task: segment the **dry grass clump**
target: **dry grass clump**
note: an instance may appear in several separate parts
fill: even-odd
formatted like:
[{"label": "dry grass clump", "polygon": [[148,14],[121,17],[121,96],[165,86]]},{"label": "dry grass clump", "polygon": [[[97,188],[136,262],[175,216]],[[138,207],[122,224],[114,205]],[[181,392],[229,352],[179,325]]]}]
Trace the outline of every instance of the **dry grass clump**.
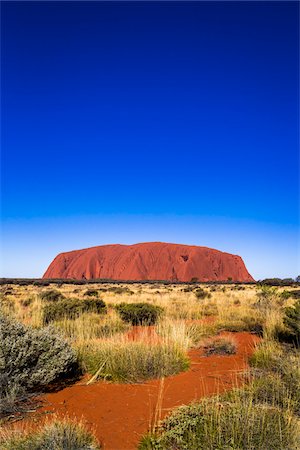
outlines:
[{"label": "dry grass clump", "polygon": [[72,319],[65,318],[60,321],[53,322],[53,326],[57,327],[67,339],[75,344],[83,341],[87,342],[96,339],[101,339],[112,336],[118,333],[123,333],[129,330],[130,326],[122,321],[121,319],[114,310],[110,310],[107,314],[102,316],[94,313],[84,313],[78,317],[72,320]]},{"label": "dry grass clump", "polygon": [[63,420],[57,420],[45,424],[34,431],[27,431],[18,429],[7,431],[2,428],[0,431],[0,444],[1,450],[100,450],[100,447],[95,438],[90,432],[86,430],[82,423],[65,419]]},{"label": "dry grass clump", "polygon": [[244,331],[253,332],[258,334],[262,334],[265,318],[260,312],[249,307],[248,308],[234,307],[228,307],[221,311],[217,321],[217,325],[221,331],[222,330],[234,332],[239,332]]},{"label": "dry grass clump", "polygon": [[189,362],[185,353],[179,346],[174,343],[166,342],[153,342],[150,346],[148,340],[140,340],[134,341],[127,338],[113,337],[109,339],[98,341],[93,341],[79,347],[79,357],[85,370],[92,375],[93,381],[97,379],[103,379],[116,382],[129,383],[134,383],[143,381],[148,379],[159,378],[177,373],[186,370],[189,366]]}]

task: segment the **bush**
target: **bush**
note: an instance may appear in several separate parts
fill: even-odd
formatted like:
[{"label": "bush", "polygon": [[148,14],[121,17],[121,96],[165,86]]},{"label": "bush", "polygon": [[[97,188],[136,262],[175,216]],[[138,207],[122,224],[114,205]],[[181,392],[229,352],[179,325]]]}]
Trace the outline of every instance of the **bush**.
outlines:
[{"label": "bush", "polygon": [[195,290],[195,295],[197,299],[211,298],[211,293],[208,292],[201,288],[199,288]]},{"label": "bush", "polygon": [[45,425],[37,431],[31,432],[24,436],[22,432],[15,434],[3,432],[0,436],[0,444],[2,450],[99,450],[100,448],[96,442],[95,438],[80,424],[67,420],[59,421],[57,420],[53,422]]},{"label": "bush", "polygon": [[285,311],[284,323],[289,330],[290,330],[292,339],[296,345],[300,346],[300,300],[298,300],[293,307],[286,308]]},{"label": "bush", "polygon": [[73,376],[78,370],[78,365],[76,353],[67,343],[51,326],[40,330],[31,328],[1,314],[0,315],[0,412],[5,413],[15,401],[19,397],[23,396],[26,392],[44,388],[50,384],[68,376]]},{"label": "bush", "polygon": [[131,295],[135,293],[127,287],[116,286],[112,286],[108,288],[107,287],[106,291],[115,293],[116,294],[127,294]]},{"label": "bush", "polygon": [[217,337],[207,343],[204,347],[204,354],[207,356],[215,354],[220,355],[231,355],[236,353],[237,346],[235,341],[231,338],[221,337]]},{"label": "bush", "polygon": [[65,299],[57,303],[51,303],[44,306],[43,311],[43,315],[44,323],[48,323],[52,321],[59,320],[63,318],[74,319],[82,314],[82,313],[89,312],[100,314],[106,313],[106,305],[102,299]]},{"label": "bush", "polygon": [[55,302],[61,300],[65,298],[62,293],[54,289],[52,289],[40,293],[40,296],[41,300],[46,301]]},{"label": "bush", "polygon": [[97,290],[93,289],[88,289],[84,294],[84,296],[93,297],[98,297],[99,292]]},{"label": "bush", "polygon": [[211,400],[207,400],[200,403],[180,407],[163,421],[156,435],[148,436],[141,441],[139,450],[171,450],[197,450],[201,449],[210,450],[222,449],[247,450],[283,450],[291,450],[296,448],[298,436],[298,424],[288,413],[272,406],[256,404],[238,398],[236,402],[221,401],[223,399],[216,398]]},{"label": "bush", "polygon": [[120,316],[123,321],[130,323],[133,325],[151,325],[155,324],[164,310],[160,307],[146,303],[132,303],[130,304],[122,303],[118,305],[117,304],[116,309]]}]

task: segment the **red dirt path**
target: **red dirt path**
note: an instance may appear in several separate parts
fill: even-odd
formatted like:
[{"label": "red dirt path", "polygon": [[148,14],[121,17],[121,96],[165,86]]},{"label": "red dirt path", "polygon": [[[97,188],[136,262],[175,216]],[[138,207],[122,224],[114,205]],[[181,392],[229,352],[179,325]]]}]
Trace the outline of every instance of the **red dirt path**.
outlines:
[{"label": "red dirt path", "polygon": [[[53,412],[60,416],[65,416],[80,419],[93,430],[105,450],[134,450],[143,434],[147,432],[154,417],[160,386],[160,380],[154,380],[141,384],[115,384],[103,382],[99,382],[87,386],[79,383],[55,393],[48,394],[43,397],[44,405],[38,412]],[[168,414],[169,410],[177,406],[189,403],[197,399],[228,390],[242,381],[237,380],[239,372],[247,368],[247,360],[259,338],[249,333],[223,333],[229,335],[233,335],[238,344],[237,354],[229,356],[215,356],[205,357],[200,350],[193,350],[189,352],[191,366],[188,371],[165,379],[162,404],[162,417]]]}]

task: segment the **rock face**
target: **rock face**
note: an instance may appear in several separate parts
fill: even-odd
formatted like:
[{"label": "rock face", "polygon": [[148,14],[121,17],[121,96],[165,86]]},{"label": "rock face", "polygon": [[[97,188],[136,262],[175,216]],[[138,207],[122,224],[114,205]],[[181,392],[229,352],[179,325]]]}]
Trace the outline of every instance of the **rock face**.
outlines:
[{"label": "rock face", "polygon": [[195,277],[200,281],[227,281],[230,277],[233,281],[248,282],[254,280],[247,270],[241,257],[204,247],[155,242],[130,245],[105,245],[62,253],[54,259],[42,278],[96,279],[131,280],[153,280],[190,281]]}]

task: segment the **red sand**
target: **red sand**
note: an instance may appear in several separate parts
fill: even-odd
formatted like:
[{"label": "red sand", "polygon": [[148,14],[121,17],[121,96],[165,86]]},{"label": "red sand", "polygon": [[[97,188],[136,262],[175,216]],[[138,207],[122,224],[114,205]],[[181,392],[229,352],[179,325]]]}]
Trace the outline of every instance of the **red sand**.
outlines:
[{"label": "red sand", "polygon": [[234,281],[246,282],[254,281],[252,277],[248,272],[241,257],[239,256],[204,247],[155,242],[130,245],[106,245],[59,254],[52,262],[42,278],[104,279],[125,280],[152,280],[189,281],[194,277],[201,281],[227,281],[229,277]]},{"label": "red sand", "polygon": [[[160,380],[155,380],[140,384],[116,384],[100,382],[86,386],[81,382],[58,392],[43,396],[44,406],[38,412],[52,411],[60,416],[82,419],[85,424],[93,430],[105,450],[134,450],[143,434],[147,432],[154,418],[160,386]],[[239,372],[247,368],[247,359],[259,338],[249,333],[223,333],[234,336],[238,344],[237,354],[229,356],[217,356],[203,357],[201,350],[193,350],[188,353],[191,359],[191,367],[188,371],[165,379],[164,384],[162,406],[162,416],[166,415],[174,407],[191,402],[202,397],[225,391],[240,383],[238,376]]]}]

